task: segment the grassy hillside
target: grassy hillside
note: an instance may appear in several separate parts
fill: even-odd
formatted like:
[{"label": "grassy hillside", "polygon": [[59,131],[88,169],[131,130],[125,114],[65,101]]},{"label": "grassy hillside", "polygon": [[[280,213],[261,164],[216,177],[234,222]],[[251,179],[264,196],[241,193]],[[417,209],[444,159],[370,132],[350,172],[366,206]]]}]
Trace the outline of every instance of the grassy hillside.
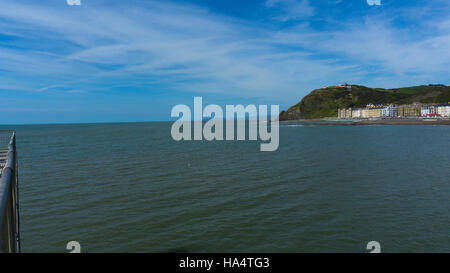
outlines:
[{"label": "grassy hillside", "polygon": [[338,108],[355,107],[353,108],[364,107],[368,104],[387,104],[391,103],[400,104],[406,104],[414,102],[431,103],[443,103],[450,102],[450,87],[442,85],[429,85],[409,87],[393,89],[373,88],[369,88],[364,86],[352,85],[351,91],[344,87],[332,87],[313,90],[311,93],[306,96],[298,103],[287,110],[280,113],[280,120],[292,120],[306,118],[313,118],[336,117]]}]

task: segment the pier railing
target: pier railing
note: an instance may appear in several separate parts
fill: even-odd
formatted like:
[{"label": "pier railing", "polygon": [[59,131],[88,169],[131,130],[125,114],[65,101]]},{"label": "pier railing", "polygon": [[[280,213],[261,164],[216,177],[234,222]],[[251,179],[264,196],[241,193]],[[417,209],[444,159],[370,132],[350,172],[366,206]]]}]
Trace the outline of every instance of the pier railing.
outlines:
[{"label": "pier railing", "polygon": [[[15,253],[20,252],[19,227],[18,177],[18,170],[16,150],[16,136],[15,132],[8,131],[10,132],[1,131],[0,134],[0,253]],[[1,143],[6,134],[9,138],[9,142],[6,146]]]}]

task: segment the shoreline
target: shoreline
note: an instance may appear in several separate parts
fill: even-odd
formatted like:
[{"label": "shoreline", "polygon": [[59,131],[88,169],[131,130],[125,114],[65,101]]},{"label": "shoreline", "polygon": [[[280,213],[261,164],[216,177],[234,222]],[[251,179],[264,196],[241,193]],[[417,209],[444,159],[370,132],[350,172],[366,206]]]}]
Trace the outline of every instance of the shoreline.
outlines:
[{"label": "shoreline", "polygon": [[324,118],[322,119],[310,119],[290,120],[280,121],[280,123],[313,123],[321,125],[342,125],[347,126],[370,125],[450,125],[450,119],[412,119],[414,118],[408,119],[409,118],[401,119],[388,119],[366,120],[344,120],[346,119],[341,120],[337,119]]}]

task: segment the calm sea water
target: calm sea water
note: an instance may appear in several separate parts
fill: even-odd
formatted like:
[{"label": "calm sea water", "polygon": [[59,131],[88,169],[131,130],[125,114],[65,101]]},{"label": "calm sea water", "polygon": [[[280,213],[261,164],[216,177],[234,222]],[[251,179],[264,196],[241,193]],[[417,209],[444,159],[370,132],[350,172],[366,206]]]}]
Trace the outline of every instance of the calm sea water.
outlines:
[{"label": "calm sea water", "polygon": [[21,235],[23,252],[66,252],[67,241],[78,240],[84,252],[366,252],[367,242],[374,240],[380,242],[382,252],[450,252],[450,126],[327,126],[284,124],[280,127],[280,146],[277,152],[259,152],[259,142],[174,142],[170,136],[170,123],[131,123],[126,124],[54,125],[16,126],[20,168]]}]

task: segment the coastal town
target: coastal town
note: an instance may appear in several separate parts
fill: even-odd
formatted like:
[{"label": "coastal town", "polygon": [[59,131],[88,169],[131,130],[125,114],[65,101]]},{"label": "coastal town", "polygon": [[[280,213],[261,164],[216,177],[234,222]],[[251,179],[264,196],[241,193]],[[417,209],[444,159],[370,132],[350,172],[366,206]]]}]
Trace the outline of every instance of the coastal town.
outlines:
[{"label": "coastal town", "polygon": [[[371,104],[367,104],[365,108],[338,108],[338,119],[370,119],[403,118],[450,118],[450,102],[446,103],[425,103],[413,102],[415,103],[401,105],[393,104],[389,104],[385,105],[381,104],[377,105]],[[350,97],[352,96],[351,92],[352,86],[346,83],[335,87],[347,88]],[[328,88],[328,85],[323,88]]]},{"label": "coastal town", "polygon": [[406,123],[427,124],[450,124],[450,85],[440,84],[430,84],[424,85],[393,88],[373,88],[356,84],[342,83],[344,84],[324,86],[321,88],[312,90],[309,94],[303,97],[300,102],[291,106],[286,110],[281,112],[279,116],[280,121],[303,120],[337,120],[342,122],[353,121],[359,124],[364,124],[368,122],[371,124],[375,123],[379,124],[388,122],[394,124]]},{"label": "coastal town", "polygon": [[369,104],[364,108],[346,108],[338,109],[338,119],[371,119],[394,118],[450,118],[450,103],[441,103],[443,104],[430,103],[426,104],[415,102],[416,103],[401,105],[392,104],[386,105],[379,105]]}]

